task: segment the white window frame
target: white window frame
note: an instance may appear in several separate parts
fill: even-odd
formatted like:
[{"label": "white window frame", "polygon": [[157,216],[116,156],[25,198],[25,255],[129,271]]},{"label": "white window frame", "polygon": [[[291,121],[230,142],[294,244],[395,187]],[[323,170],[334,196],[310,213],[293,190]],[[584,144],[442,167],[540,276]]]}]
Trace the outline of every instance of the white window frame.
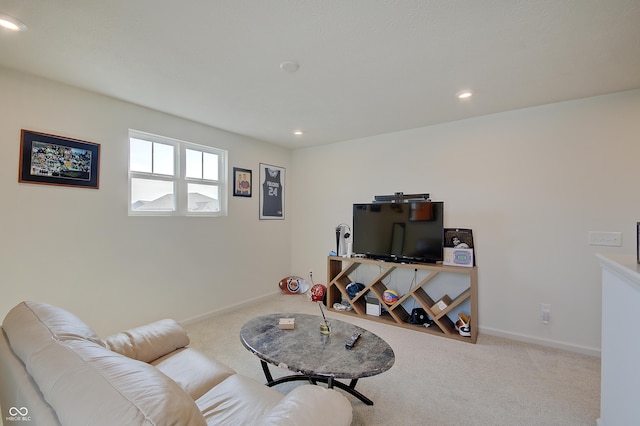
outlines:
[{"label": "white window frame", "polygon": [[[227,174],[228,170],[227,161],[228,154],[226,150],[192,143],[130,129],[128,151],[129,156],[128,169],[128,215],[133,216],[181,216],[212,217],[227,216],[228,181]],[[174,146],[174,175],[172,176],[155,173],[131,171],[131,138]],[[171,211],[132,210],[132,179],[142,179],[169,182],[173,182],[174,190],[174,201],[175,209]],[[218,180],[191,178],[186,177],[186,149],[218,155]],[[215,212],[208,211],[204,212],[194,211],[188,211],[188,183],[194,183],[214,186],[218,188],[219,211]]]}]

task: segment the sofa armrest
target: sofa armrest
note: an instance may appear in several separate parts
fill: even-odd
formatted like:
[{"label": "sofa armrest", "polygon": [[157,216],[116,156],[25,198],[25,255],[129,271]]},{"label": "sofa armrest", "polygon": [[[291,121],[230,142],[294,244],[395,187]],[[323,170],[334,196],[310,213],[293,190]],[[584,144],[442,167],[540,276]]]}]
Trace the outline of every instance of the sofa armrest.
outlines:
[{"label": "sofa armrest", "polygon": [[322,425],[349,426],[352,421],[352,406],[348,399],[338,391],[314,385],[303,385],[297,387],[288,393],[261,421],[261,425],[268,426],[294,426],[303,424],[309,426]]},{"label": "sofa armrest", "polygon": [[131,329],[111,336],[104,340],[105,343],[109,349],[133,359],[149,363],[180,348],[187,346],[190,341],[186,332],[174,319],[164,319],[142,326]]}]

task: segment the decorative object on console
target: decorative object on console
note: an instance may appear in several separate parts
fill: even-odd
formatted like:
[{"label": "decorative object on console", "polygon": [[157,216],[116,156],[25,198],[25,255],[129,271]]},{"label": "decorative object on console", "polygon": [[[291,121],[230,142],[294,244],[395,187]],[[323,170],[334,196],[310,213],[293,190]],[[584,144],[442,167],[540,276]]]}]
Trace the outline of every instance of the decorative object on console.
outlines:
[{"label": "decorative object on console", "polygon": [[447,295],[444,295],[441,299],[436,302],[431,308],[433,313],[437,315],[439,313],[447,308],[452,302],[451,298]]},{"label": "decorative object on console", "polygon": [[235,167],[233,169],[233,180],[234,186],[233,195],[243,197],[252,197],[252,170]]},{"label": "decorative object on console", "polygon": [[382,306],[380,302],[376,296],[371,292],[369,292],[364,296],[366,304],[366,315],[380,316],[382,313]]},{"label": "decorative object on console", "polygon": [[464,313],[460,312],[458,315],[458,319],[455,324],[455,328],[461,336],[467,337],[471,337],[470,321],[470,317]]},{"label": "decorative object on console", "polygon": [[21,139],[19,173],[19,182],[26,183],[81,187],[99,189],[100,144],[21,129]]},{"label": "decorative object on console", "polygon": [[336,237],[336,241],[337,255],[343,257],[350,257],[351,253],[350,244],[347,240],[351,237],[351,230],[348,224],[341,223],[335,227]]},{"label": "decorative object on console", "polygon": [[428,315],[423,308],[413,308],[410,316],[406,322],[410,324],[419,325],[430,326],[432,322],[428,317]]},{"label": "decorative object on console", "polygon": [[281,167],[260,163],[260,186],[259,209],[259,219],[278,219],[283,220],[285,217],[285,177],[286,170]]},{"label": "decorative object on console", "polygon": [[443,265],[454,266],[471,267],[475,266],[473,237],[471,229],[448,228],[444,230]]},{"label": "decorative object on console", "polygon": [[347,295],[352,299],[356,297],[360,291],[361,291],[365,288],[365,284],[355,282],[350,284],[346,286]]},{"label": "decorative object on console", "polygon": [[399,298],[399,297],[398,293],[394,290],[390,289],[388,289],[383,292],[383,299],[387,304],[391,305],[397,302]]}]

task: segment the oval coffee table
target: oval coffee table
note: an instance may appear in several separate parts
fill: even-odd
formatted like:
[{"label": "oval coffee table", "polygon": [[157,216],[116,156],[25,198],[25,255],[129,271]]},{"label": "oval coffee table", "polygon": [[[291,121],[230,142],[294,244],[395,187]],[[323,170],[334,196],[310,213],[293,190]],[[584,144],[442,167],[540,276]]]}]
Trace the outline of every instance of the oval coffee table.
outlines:
[{"label": "oval coffee table", "polygon": [[[381,338],[369,331],[349,323],[330,318],[331,334],[327,336],[320,333],[321,316],[296,313],[278,313],[255,318],[244,324],[240,332],[240,337],[244,346],[259,358],[269,387],[289,381],[304,380],[314,384],[318,382],[327,383],[329,388],[337,387],[355,396],[368,405],[374,403],[355,389],[358,379],[379,374],[389,369],[394,364],[395,356],[391,347]],[[274,380],[269,370],[268,363],[300,374],[282,377]],[[280,318],[295,318],[295,329],[279,329]],[[362,333],[352,350],[345,349],[345,344],[355,332]],[[349,386],[334,379],[351,379]]]}]

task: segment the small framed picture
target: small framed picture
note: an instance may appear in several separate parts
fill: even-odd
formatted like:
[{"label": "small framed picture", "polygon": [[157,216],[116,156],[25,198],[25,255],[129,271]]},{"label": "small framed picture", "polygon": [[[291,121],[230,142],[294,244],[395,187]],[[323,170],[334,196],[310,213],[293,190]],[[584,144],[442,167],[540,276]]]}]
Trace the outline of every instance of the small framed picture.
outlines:
[{"label": "small framed picture", "polygon": [[233,195],[241,197],[252,197],[252,171],[248,169],[233,167],[233,182],[234,186]]},{"label": "small framed picture", "polygon": [[81,187],[99,189],[100,144],[21,129],[21,141],[19,171],[19,182],[24,183]]},{"label": "small framed picture", "polygon": [[259,219],[285,219],[285,176],[286,170],[281,167],[260,163],[260,180]]},{"label": "small framed picture", "polygon": [[473,267],[475,264],[474,253],[473,234],[471,229],[447,228],[444,231],[443,265],[452,266]]}]

